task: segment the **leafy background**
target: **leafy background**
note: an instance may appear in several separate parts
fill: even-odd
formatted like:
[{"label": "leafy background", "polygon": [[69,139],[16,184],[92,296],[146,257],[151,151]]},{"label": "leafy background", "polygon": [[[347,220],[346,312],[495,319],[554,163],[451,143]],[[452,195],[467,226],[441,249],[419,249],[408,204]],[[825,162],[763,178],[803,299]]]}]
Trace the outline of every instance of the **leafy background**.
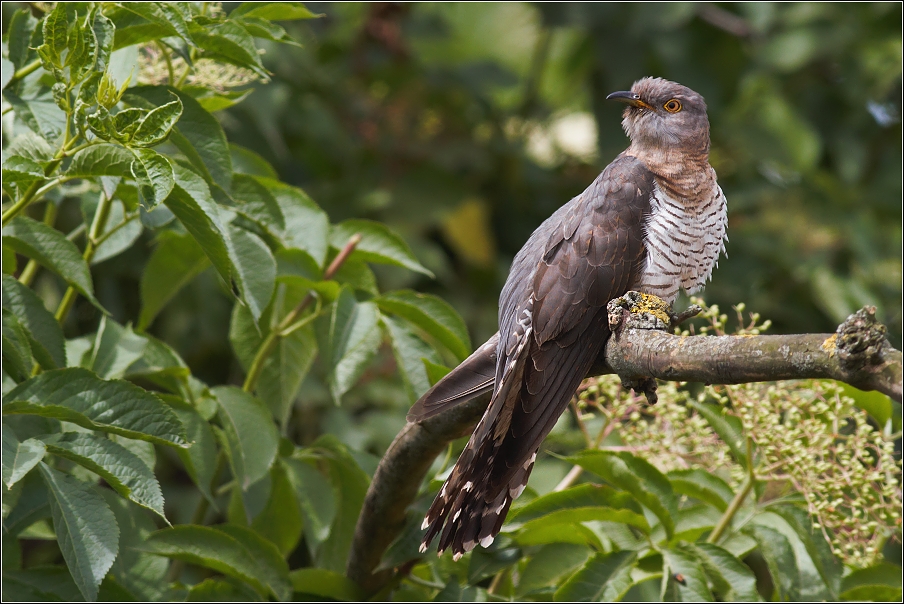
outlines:
[{"label": "leafy background", "polygon": [[[355,600],[362,592],[342,576],[355,520],[371,474],[416,396],[496,330],[496,302],[511,259],[537,224],[588,184],[625,145],[618,109],[603,100],[643,75],[660,75],[695,88],[707,98],[713,138],[712,161],[729,202],[730,242],[706,294],[712,330],[756,329],[717,310],[741,302],[770,320],[773,333],[828,332],[860,305],[874,304],[894,346],[901,348],[901,11],[899,4],[539,4],[170,4],[3,4],[3,365],[4,595],[17,599],[188,599],[324,597]],[[675,388],[661,409],[646,410],[613,383],[585,384],[578,414],[564,416],[537,465],[529,488],[498,544],[455,563],[445,558],[409,566],[384,596],[399,599],[549,598],[610,599],[900,598],[900,492],[900,408],[888,399],[816,383],[770,391]],[[868,450],[867,472],[824,492],[774,468],[803,463],[832,415],[844,428],[833,464]],[[706,451],[673,469],[630,439],[644,426],[672,426],[671,450]],[[802,434],[783,443],[789,455],[771,460],[766,417],[744,416],[745,401],[774,400],[770,416]],[[419,520],[413,511],[411,525],[386,555],[389,568],[415,558]],[[710,542],[733,499],[754,489],[735,520]],[[789,403],[813,410],[812,425],[787,418]],[[355,234],[361,240],[338,267],[330,265]],[[721,404],[735,423],[694,405]],[[575,465],[589,471],[556,492]],[[432,479],[415,508],[423,508],[440,482]],[[434,467],[440,478],[461,443]],[[689,425],[714,440],[695,443]],[[735,445],[750,436],[756,456]],[[826,523],[829,542],[811,525]],[[860,494],[878,484],[876,501]]]}]

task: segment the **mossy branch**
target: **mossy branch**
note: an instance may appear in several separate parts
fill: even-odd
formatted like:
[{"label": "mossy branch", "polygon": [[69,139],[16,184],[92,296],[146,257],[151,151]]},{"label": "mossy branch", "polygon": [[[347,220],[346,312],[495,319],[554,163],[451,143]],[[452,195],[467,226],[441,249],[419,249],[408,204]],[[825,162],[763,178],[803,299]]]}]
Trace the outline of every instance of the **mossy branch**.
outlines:
[{"label": "mossy branch", "polygon": [[[875,308],[866,307],[848,318],[833,334],[734,336],[678,336],[653,329],[633,327],[630,319],[619,327],[590,374],[614,373],[629,379],[656,377],[663,380],[729,384],[795,379],[835,379],[865,390],[877,390],[900,402],[902,398],[902,353],[891,346],[885,338],[885,327],[875,320]],[[436,456],[453,440],[470,432],[486,410],[490,396],[484,395],[417,424],[408,423],[391,444],[376,470],[359,517],[347,566],[347,575],[370,593],[376,593],[392,576],[392,570],[375,571],[386,549],[403,528],[408,506],[414,501],[421,483]]]}]

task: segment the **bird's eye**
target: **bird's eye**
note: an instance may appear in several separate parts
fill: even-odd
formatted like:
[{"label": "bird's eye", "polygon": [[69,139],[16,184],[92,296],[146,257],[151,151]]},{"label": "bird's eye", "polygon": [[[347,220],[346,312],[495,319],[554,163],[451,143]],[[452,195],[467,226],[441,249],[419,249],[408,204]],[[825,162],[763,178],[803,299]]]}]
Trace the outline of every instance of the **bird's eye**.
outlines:
[{"label": "bird's eye", "polygon": [[677,113],[682,109],[682,105],[680,101],[676,99],[671,99],[665,103],[663,107],[667,111],[671,113]]}]

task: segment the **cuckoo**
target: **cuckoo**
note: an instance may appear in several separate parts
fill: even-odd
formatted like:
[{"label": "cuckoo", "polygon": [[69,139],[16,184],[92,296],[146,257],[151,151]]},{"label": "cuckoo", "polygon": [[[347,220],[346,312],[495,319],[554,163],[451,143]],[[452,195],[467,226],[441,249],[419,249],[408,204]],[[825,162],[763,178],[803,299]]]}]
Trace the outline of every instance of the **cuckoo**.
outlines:
[{"label": "cuckoo", "polygon": [[565,204],[536,229],[514,259],[499,301],[499,332],[419,399],[408,414],[409,421],[420,421],[482,393],[492,392],[491,402],[452,471],[426,514],[421,552],[439,535],[438,553],[450,548],[456,560],[479,544],[487,548],[498,533],[511,504],[524,490],[541,444],[604,349],[610,334],[606,303],[632,290],[653,294],[672,304],[680,291],[697,292],[710,277],[724,244],[727,224],[727,204],[708,159],[710,140],[706,105],[702,96],[685,86],[659,78],[644,78],[634,83],[630,91],[613,92],[606,98],[625,103],[622,125],[631,142],[586,190]]}]

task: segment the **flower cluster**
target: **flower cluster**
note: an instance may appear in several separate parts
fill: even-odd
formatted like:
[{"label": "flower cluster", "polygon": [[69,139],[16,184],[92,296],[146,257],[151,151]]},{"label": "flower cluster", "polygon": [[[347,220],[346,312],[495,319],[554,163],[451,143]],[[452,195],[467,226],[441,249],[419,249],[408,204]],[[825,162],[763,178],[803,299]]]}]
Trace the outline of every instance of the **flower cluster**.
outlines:
[{"label": "flower cluster", "polygon": [[[755,444],[755,478],[770,485],[757,504],[766,504],[775,497],[796,493],[805,501],[815,528],[821,530],[835,552],[845,563],[862,568],[877,561],[883,540],[901,527],[901,461],[895,458],[893,436],[884,433],[835,381],[809,380],[704,387],[699,393],[685,383],[659,382],[659,404],[649,407],[643,399],[622,388],[616,376],[603,376],[586,380],[579,391],[579,406],[597,408],[606,418],[605,436],[616,430],[626,450],[644,458],[663,472],[698,466],[723,477],[736,489],[748,472],[732,458],[729,448],[688,402],[694,397],[698,402],[718,401],[728,414],[739,419],[744,434]],[[691,299],[705,310],[696,319],[704,322],[675,332],[680,335],[704,334],[725,335],[729,318],[715,306],[706,306],[701,299]],[[758,335],[771,324],[752,313],[745,318],[743,305],[734,307],[737,318],[736,335]]]}]

